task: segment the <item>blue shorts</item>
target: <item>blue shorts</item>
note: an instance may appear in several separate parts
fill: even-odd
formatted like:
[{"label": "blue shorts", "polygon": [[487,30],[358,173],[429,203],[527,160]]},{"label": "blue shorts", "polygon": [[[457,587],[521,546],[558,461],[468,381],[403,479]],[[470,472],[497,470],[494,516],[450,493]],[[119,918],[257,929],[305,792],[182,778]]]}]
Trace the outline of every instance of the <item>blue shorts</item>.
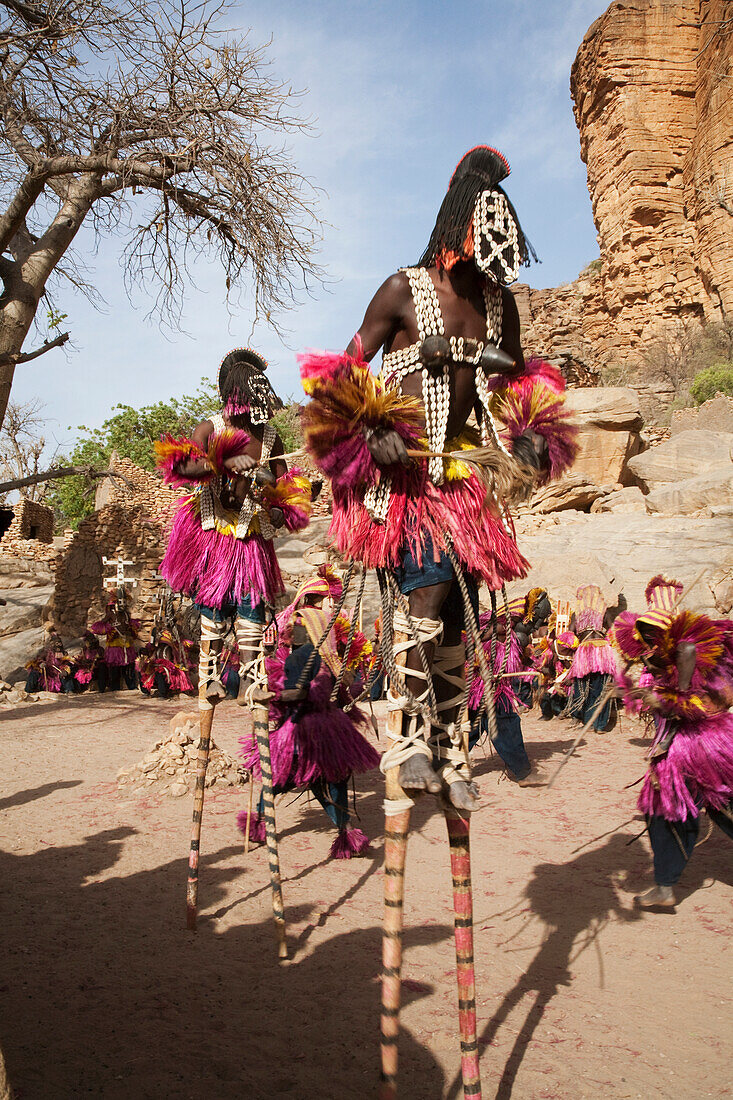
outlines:
[{"label": "blue shorts", "polygon": [[195,604],[201,614],[216,623],[222,623],[235,617],[257,623],[265,623],[265,604],[261,601],[253,607],[250,595],[237,602],[225,602],[218,608],[211,607],[201,604]]},{"label": "blue shorts", "polygon": [[[453,566],[445,550],[440,552],[436,562],[432,538],[427,533],[422,537],[420,546],[422,559],[421,566],[407,545],[402,549],[400,564],[395,567],[394,572],[400,592],[407,595],[415,590],[447,582],[453,582],[441,610],[441,615],[463,619],[464,607],[462,594],[456,578]],[[464,576],[474,613],[478,617],[478,586],[474,578],[465,571]]]}]

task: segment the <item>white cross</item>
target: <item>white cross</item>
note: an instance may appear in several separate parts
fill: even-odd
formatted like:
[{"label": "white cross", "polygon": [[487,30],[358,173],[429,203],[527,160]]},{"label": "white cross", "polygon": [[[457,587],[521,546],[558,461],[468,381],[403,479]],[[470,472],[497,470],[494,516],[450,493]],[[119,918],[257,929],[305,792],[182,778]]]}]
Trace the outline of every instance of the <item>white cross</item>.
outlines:
[{"label": "white cross", "polygon": [[138,584],[137,580],[125,576],[125,566],[130,566],[134,565],[134,561],[128,561],[118,557],[117,559],[109,559],[103,556],[103,564],[106,566],[116,566],[116,574],[111,577],[105,578],[103,583],[105,587],[111,587],[123,589],[125,585],[131,585],[134,589]]}]

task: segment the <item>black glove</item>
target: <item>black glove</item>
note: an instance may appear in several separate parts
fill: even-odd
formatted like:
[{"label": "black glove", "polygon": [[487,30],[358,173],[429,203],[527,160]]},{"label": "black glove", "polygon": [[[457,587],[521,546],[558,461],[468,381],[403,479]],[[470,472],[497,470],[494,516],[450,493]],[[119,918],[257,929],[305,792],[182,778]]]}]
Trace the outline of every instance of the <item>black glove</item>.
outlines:
[{"label": "black glove", "polygon": [[531,468],[538,471],[547,465],[547,457],[548,445],[544,437],[529,429],[512,441],[512,454],[519,461]]}]

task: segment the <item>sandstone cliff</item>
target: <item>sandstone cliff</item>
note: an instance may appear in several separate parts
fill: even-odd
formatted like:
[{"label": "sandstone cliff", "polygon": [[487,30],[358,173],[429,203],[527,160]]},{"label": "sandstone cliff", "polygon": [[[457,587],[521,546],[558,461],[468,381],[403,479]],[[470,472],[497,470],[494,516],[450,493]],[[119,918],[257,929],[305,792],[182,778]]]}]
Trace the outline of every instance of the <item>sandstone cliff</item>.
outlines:
[{"label": "sandstone cliff", "polygon": [[549,291],[514,287],[525,327],[525,346],[556,359],[575,358],[593,368],[607,366],[638,367],[644,346],[665,324],[685,316],[701,322],[733,315],[733,4],[730,0],[616,0],[587,32],[572,68],[571,89],[602,258],[571,284]]}]

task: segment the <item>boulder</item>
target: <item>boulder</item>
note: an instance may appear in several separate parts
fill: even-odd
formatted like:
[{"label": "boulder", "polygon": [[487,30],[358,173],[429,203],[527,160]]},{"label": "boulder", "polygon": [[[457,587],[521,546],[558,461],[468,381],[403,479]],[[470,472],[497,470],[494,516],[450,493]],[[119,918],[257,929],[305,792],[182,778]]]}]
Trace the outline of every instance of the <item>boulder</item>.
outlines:
[{"label": "boulder", "polygon": [[705,402],[701,406],[675,410],[672,415],[671,422],[671,431],[672,437],[687,430],[707,430],[717,432],[733,433],[733,398],[718,392],[715,397]]},{"label": "boulder", "polygon": [[7,602],[0,610],[0,637],[16,634],[41,624],[43,610],[53,594],[53,587],[44,587],[0,589],[0,596]]},{"label": "boulder", "polygon": [[733,491],[733,464],[729,463],[707,473],[680,481],[662,485],[651,491],[645,499],[648,512],[669,514],[687,515],[716,506],[723,509],[729,509]]},{"label": "boulder", "polygon": [[582,474],[574,473],[569,476],[554,482],[540,489],[533,495],[530,506],[532,512],[543,513],[557,512],[568,509],[586,510],[604,491]]},{"label": "boulder", "polygon": [[643,423],[637,392],[627,387],[595,387],[571,390],[566,393],[566,405],[579,427],[578,440],[579,452],[572,472],[577,475],[582,475],[597,485],[628,481],[626,470],[629,460],[640,451],[642,446],[640,433]]},{"label": "boulder", "polygon": [[730,617],[730,613],[733,609],[733,568],[712,576],[707,583],[717,612],[722,616]]},{"label": "boulder", "polygon": [[535,584],[547,587],[551,595],[566,599],[573,588],[591,581],[600,585],[607,599],[623,591],[631,610],[645,607],[644,590],[650,578],[659,572],[676,578],[692,588],[685,594],[684,607],[721,616],[715,598],[723,602],[727,597],[727,578],[733,575],[733,520],[729,517],[701,517],[640,514],[589,514],[568,511],[554,515],[555,524],[544,521],[537,530],[519,534],[519,548],[533,566],[530,577],[509,586],[510,597],[525,592]]},{"label": "boulder", "polygon": [[568,390],[566,394],[566,405],[580,425],[591,425],[611,431],[624,430],[638,432],[643,426],[643,418],[640,411],[638,393],[630,387],[594,387]]},{"label": "boulder", "polygon": [[590,509],[592,513],[601,512],[611,512],[619,514],[647,513],[646,499],[639,486],[625,486],[613,492],[594,501]]},{"label": "boulder", "polygon": [[731,454],[733,450],[733,438],[730,434],[703,430],[692,430],[679,433],[663,443],[643,453],[631,458],[628,464],[629,468],[641,484],[642,489],[650,491],[661,485],[677,482],[707,474],[731,462]]},{"label": "boulder", "polygon": [[25,682],[27,674],[23,666],[37,651],[44,644],[45,634],[40,625],[0,639],[0,675],[12,684],[20,681]]}]

